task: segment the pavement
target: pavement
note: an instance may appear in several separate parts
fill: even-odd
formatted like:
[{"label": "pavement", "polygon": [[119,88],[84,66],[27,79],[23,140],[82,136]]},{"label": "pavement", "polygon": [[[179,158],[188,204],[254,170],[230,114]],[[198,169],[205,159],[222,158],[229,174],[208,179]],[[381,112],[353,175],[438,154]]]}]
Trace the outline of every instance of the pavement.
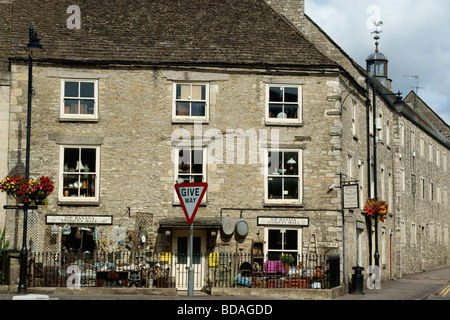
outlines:
[{"label": "pavement", "polygon": [[[405,275],[400,279],[383,281],[380,286],[380,288],[368,289],[365,282],[364,288],[362,293],[346,293],[334,299],[334,301],[355,300],[450,300],[450,267],[446,268],[422,272],[417,274]],[[47,291],[43,289],[40,291],[35,288],[29,288],[26,295],[19,295],[14,292],[0,292],[0,300],[109,300],[136,300],[153,300],[157,301],[192,300],[210,301],[231,300],[262,300],[267,301],[272,299],[269,297],[259,297],[251,296],[247,297],[225,296],[212,296],[205,293],[195,291],[194,296],[187,296],[187,292],[181,292],[174,290],[153,294],[138,294],[139,291],[124,291],[112,292],[104,291],[100,293],[87,289],[83,291],[71,290],[70,292],[57,290]],[[130,292],[135,292],[135,294],[130,294]],[[364,282],[368,280],[365,277]],[[271,300],[277,300],[276,297]]]},{"label": "pavement", "polygon": [[[414,274],[406,275],[399,279],[383,281],[381,284],[379,289],[368,289],[365,282],[364,285],[363,294],[348,293],[334,300],[450,300],[450,267],[441,269],[432,270]],[[368,281],[365,277],[364,282]]]}]

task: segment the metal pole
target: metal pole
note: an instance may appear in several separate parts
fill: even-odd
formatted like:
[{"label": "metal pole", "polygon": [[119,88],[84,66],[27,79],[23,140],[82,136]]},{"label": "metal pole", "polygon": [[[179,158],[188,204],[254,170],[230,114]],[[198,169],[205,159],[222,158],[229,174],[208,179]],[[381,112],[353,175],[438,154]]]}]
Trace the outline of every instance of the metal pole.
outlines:
[{"label": "metal pole", "polygon": [[[366,101],[366,125],[367,147],[367,191],[368,193],[367,198],[371,198],[371,169],[370,146],[370,78],[367,78],[366,83],[367,92]],[[370,218],[366,218],[366,224],[369,220],[370,224],[368,227],[368,231],[369,261],[369,265],[372,265],[372,226]]]},{"label": "metal pole", "polygon": [[340,187],[341,197],[342,217],[342,224],[343,244],[343,281],[344,291],[347,292],[346,283],[346,273],[345,254],[345,220],[344,201],[343,186],[342,177],[342,173],[339,174],[340,180]]},{"label": "metal pole", "polygon": [[193,296],[194,286],[194,279],[193,260],[193,221],[190,226],[190,238],[189,243],[190,241],[189,258],[189,263],[188,282],[188,296]]},{"label": "metal pole", "polygon": [[[30,146],[31,124],[31,116],[32,94],[32,70],[33,60],[31,52],[28,57],[28,95],[27,118],[26,150],[25,175],[25,180],[28,181],[30,173]],[[24,214],[23,221],[23,233],[22,246],[20,254],[20,273],[18,291],[19,294],[23,294],[26,293],[26,279],[27,257],[27,246],[26,242],[27,236],[27,227],[28,203],[25,203],[23,207]],[[30,44],[33,38],[33,29],[31,25],[29,33]]]},{"label": "metal pole", "polygon": [[[373,135],[373,148],[374,170],[374,198],[377,199],[377,146],[376,148],[377,143],[377,139],[376,116],[376,99],[375,84],[373,84],[373,126],[374,130]],[[379,266],[379,262],[378,239],[378,214],[379,213],[375,212],[375,218],[374,216],[375,224],[375,252],[374,256],[375,260],[375,265]]]}]

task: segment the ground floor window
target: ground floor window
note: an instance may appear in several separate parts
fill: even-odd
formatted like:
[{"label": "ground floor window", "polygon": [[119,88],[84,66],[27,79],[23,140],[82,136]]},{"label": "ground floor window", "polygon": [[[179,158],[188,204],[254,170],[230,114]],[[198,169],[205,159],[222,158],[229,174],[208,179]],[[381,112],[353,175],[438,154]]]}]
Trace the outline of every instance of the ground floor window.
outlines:
[{"label": "ground floor window", "polygon": [[296,265],[298,260],[298,255],[301,254],[301,242],[302,236],[301,228],[278,228],[265,228],[265,240],[266,244],[265,248],[265,256],[267,256],[269,260],[280,260],[281,256],[287,254],[291,254],[294,258],[294,265]]}]

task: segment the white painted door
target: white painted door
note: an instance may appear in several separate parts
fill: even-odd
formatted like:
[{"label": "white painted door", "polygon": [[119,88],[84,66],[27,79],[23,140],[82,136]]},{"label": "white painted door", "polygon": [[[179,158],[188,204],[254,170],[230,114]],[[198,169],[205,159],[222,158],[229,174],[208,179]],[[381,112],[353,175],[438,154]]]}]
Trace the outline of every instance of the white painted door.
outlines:
[{"label": "white painted door", "polygon": [[[190,263],[190,230],[176,230],[173,232],[172,243],[175,264],[173,270],[176,284],[176,288],[180,290],[188,290],[188,274]],[[198,231],[194,230],[193,237],[193,259],[192,264],[194,271],[194,290],[200,290],[204,284],[205,268],[206,236],[206,231]]]}]

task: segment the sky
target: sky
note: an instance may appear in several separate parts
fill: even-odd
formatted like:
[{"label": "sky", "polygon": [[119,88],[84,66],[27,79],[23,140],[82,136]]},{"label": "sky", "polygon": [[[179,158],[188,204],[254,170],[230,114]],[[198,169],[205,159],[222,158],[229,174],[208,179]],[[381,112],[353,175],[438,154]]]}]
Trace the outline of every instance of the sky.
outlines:
[{"label": "sky", "polygon": [[404,97],[412,90],[416,91],[423,101],[437,113],[450,126],[450,0],[305,0],[305,13],[315,22],[355,61],[365,69],[367,56],[375,51],[375,41],[372,33],[375,29],[374,22],[382,21],[379,45],[379,52],[383,53],[388,59],[388,77],[392,79],[392,85],[391,90],[396,93],[400,91]]}]

